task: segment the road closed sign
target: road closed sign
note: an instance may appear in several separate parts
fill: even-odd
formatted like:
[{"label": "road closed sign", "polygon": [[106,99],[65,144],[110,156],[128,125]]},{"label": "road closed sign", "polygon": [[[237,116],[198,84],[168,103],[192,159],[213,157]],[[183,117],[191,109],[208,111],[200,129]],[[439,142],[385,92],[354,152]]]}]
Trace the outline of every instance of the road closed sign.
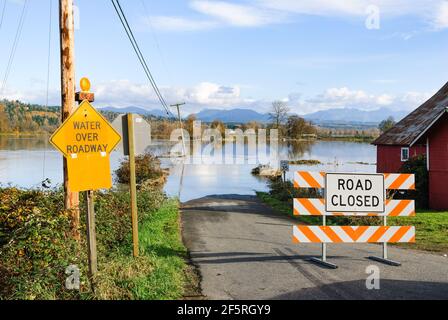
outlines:
[{"label": "road closed sign", "polygon": [[326,173],[325,203],[327,212],[356,212],[379,213],[384,213],[385,209],[385,197],[384,174],[354,174],[332,173]]}]

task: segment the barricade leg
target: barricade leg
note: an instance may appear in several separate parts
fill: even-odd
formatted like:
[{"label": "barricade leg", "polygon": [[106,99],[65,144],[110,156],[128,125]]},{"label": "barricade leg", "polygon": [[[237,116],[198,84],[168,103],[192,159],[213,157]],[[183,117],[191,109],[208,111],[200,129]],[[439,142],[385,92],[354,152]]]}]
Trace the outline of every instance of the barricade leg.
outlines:
[{"label": "barricade leg", "polygon": [[[401,266],[401,263],[399,262],[388,259],[388,250],[387,243],[385,242],[382,244],[383,248],[383,257],[371,256],[368,257],[368,259],[378,262],[393,266]],[[387,226],[387,218],[385,215],[383,218],[384,226]]]},{"label": "barricade leg", "polygon": [[[338,267],[338,266],[334,264],[327,261],[327,250],[326,243],[322,243],[322,255],[321,259],[320,259],[316,257],[311,258],[310,261],[329,268],[333,269],[337,269]],[[323,216],[323,226],[326,226],[326,216]]]}]

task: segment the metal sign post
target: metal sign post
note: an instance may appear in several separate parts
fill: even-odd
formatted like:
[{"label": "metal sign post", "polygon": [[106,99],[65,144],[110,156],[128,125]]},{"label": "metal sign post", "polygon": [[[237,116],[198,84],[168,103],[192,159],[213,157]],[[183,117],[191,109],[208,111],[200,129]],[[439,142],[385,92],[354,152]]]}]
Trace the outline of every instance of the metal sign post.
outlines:
[{"label": "metal sign post", "polygon": [[[371,256],[368,257],[368,259],[372,260],[389,265],[394,266],[401,266],[401,263],[399,262],[388,259],[388,251],[387,242],[383,242],[382,244],[383,250],[383,257]],[[386,226],[387,226],[387,218],[385,215],[383,218],[383,225]]]},{"label": "metal sign post", "polygon": [[[337,269],[339,267],[338,266],[334,264],[327,261],[327,243],[323,242],[322,245],[322,254],[321,259],[314,257],[310,258],[310,262],[311,261],[329,268],[333,269]],[[326,217],[327,216],[323,215],[323,221],[322,226],[325,227],[326,225]]]},{"label": "metal sign post", "polygon": [[94,190],[86,191],[87,217],[86,221],[87,237],[88,249],[89,271],[91,277],[95,276],[97,272],[97,250],[96,239],[95,222],[94,199]]},{"label": "metal sign post", "polygon": [[128,139],[129,160],[130,176],[130,190],[131,210],[132,226],[133,248],[133,256],[138,258],[139,254],[138,224],[137,200],[136,179],[135,151],[134,148],[134,117],[131,113],[127,115]]},{"label": "metal sign post", "polygon": [[289,161],[287,160],[280,160],[280,168],[282,172],[283,176],[283,182],[286,182],[286,172],[289,171]]}]

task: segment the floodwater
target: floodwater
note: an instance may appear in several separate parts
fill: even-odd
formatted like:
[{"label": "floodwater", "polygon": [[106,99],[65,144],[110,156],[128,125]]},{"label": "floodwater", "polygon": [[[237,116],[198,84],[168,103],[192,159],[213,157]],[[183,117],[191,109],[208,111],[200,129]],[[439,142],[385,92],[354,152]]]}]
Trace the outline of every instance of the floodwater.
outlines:
[{"label": "floodwater", "polygon": [[[266,191],[266,180],[252,175],[251,170],[256,166],[254,156],[245,144],[243,153],[239,154],[236,146],[230,158],[241,164],[225,164],[219,163],[216,156],[219,152],[201,158],[196,155],[188,157],[184,160],[179,159],[161,158],[162,166],[170,169],[170,174],[165,187],[166,193],[172,196],[179,196],[182,202],[214,194],[252,194],[256,191]],[[62,181],[62,156],[48,142],[48,137],[28,137],[0,136],[0,185],[5,186],[10,185],[25,188],[39,188],[43,180],[50,179],[52,186],[58,186]],[[278,146],[278,159],[298,160],[303,159],[313,159],[321,161],[322,165],[291,165],[286,177],[291,180],[294,171],[299,170],[336,172],[364,172],[371,173],[376,171],[376,150],[374,146],[364,143],[330,141],[282,143]],[[168,155],[174,144],[166,141],[153,141],[148,150],[157,155]],[[111,167],[114,171],[124,157],[117,151],[111,154]]]}]

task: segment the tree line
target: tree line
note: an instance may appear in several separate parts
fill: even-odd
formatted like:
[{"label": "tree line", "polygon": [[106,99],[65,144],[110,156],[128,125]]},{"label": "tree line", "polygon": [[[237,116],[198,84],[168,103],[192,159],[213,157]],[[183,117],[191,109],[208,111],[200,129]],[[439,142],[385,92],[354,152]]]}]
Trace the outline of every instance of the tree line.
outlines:
[{"label": "tree line", "polygon": [[[315,136],[326,138],[343,136],[366,137],[375,137],[391,128],[395,123],[392,117],[381,122],[377,128],[362,129],[325,128],[314,125],[298,115],[291,114],[290,109],[284,101],[274,101],[269,112],[269,121],[265,123],[254,121],[238,124],[233,123],[231,124],[225,123],[217,119],[209,123],[202,123],[202,129],[211,128],[218,129],[224,135],[226,129],[241,129],[244,131],[248,129],[253,129],[256,131],[260,129],[277,129],[281,138],[292,140],[298,140],[304,137]],[[60,107],[56,106],[51,106],[47,107],[35,104],[29,104],[18,101],[0,100],[0,133],[53,133],[60,124]],[[160,139],[169,139],[172,131],[180,127],[177,119],[171,118],[156,117],[151,115],[142,116],[150,123],[153,137]],[[191,113],[183,122],[184,127],[193,137],[193,124],[197,119],[195,115]],[[101,110],[100,112],[111,122],[117,117],[118,113],[110,111]]]},{"label": "tree line", "polygon": [[60,125],[60,112],[58,107],[46,107],[35,104],[29,104],[23,103],[17,100],[12,101],[6,100],[0,100],[0,133],[35,133],[52,132]]}]

